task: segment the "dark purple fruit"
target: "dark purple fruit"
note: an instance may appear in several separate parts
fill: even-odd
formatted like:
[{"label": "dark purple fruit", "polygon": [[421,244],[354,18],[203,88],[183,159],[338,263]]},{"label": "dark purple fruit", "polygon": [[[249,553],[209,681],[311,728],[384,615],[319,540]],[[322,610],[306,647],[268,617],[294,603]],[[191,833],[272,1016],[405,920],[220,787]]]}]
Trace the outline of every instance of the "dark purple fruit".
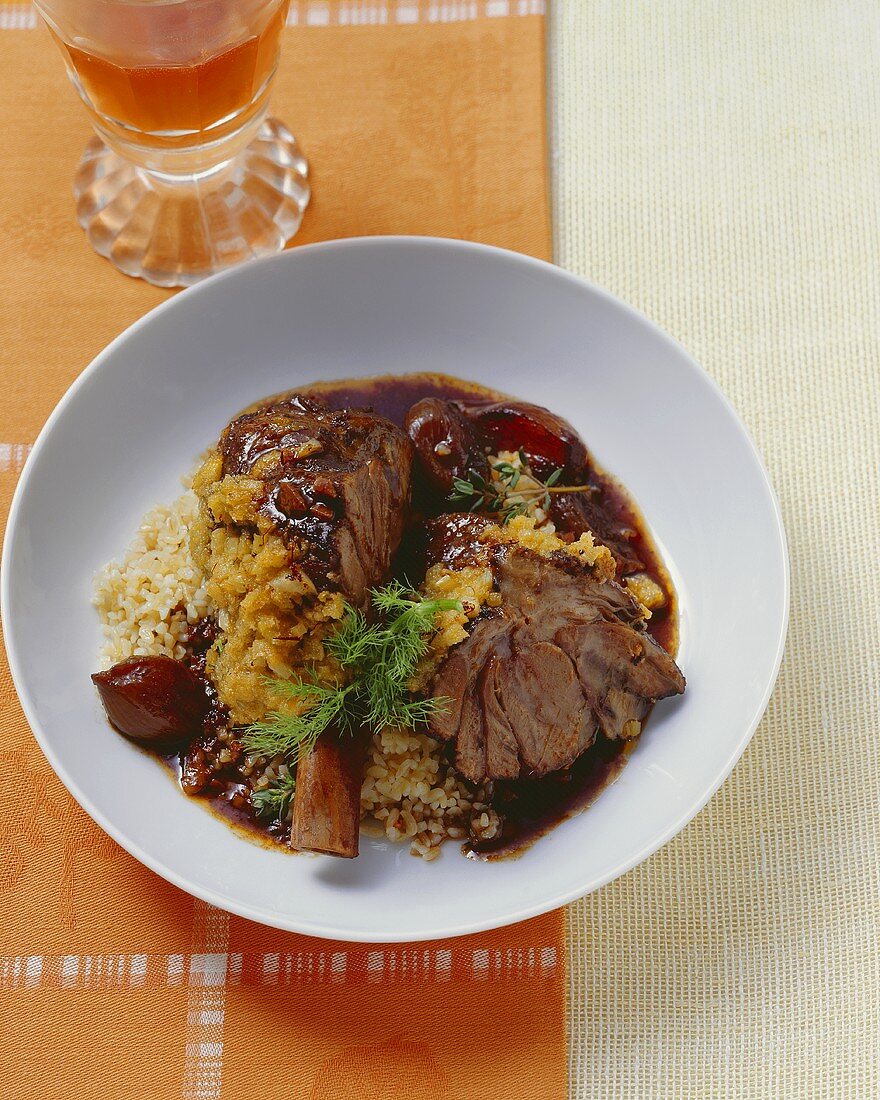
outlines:
[{"label": "dark purple fruit", "polygon": [[446,497],[452,492],[454,478],[468,479],[472,470],[484,477],[488,477],[488,467],[482,441],[471,420],[454,403],[436,398],[425,398],[411,407],[406,418],[405,427],[416,449],[422,471],[430,487]]},{"label": "dark purple fruit", "polygon": [[210,709],[211,703],[205,685],[185,664],[167,657],[139,657],[118,663],[109,670],[92,675],[110,722],[123,735],[150,747],[172,749],[188,742],[202,730],[202,722]]},{"label": "dark purple fruit", "polygon": [[510,402],[462,404],[462,408],[474,425],[481,440],[496,454],[500,451],[524,451],[533,472],[543,479],[557,469],[562,468],[565,482],[579,483],[586,478],[589,467],[589,456],[586,446],[576,431],[567,421],[542,407],[523,402]]}]

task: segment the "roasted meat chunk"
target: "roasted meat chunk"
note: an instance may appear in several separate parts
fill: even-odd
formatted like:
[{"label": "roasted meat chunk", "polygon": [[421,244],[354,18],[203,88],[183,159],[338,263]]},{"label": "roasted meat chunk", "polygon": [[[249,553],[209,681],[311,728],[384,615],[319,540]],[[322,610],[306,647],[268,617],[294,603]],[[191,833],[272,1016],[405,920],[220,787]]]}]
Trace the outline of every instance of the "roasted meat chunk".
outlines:
[{"label": "roasted meat chunk", "polygon": [[[472,537],[485,564],[491,568],[501,603],[474,619],[467,638],[449,650],[434,675],[429,693],[447,699],[446,706],[431,718],[431,732],[440,739],[455,742],[455,768],[471,781],[539,777],[568,768],[592,743],[599,729],[609,739],[636,737],[653,702],[684,691],[685,680],[672,658],[646,633],[642,607],[614,581],[598,579],[589,565],[559,551],[545,557],[515,544],[480,541],[480,530]],[[468,526],[445,521],[431,547],[445,562],[460,560]]]},{"label": "roasted meat chunk", "polygon": [[603,499],[604,493],[601,487],[592,485],[588,492],[554,494],[551,501],[550,517],[558,531],[576,538],[586,531],[590,531],[599,541],[610,549],[617,563],[618,578],[644,570],[645,564],[639,553],[637,543],[638,530],[634,525],[609,511]]},{"label": "roasted meat chunk", "polygon": [[[405,432],[381,415],[357,407],[334,410],[315,397],[293,392],[262,404],[235,418],[222,433],[217,448],[205,461],[193,484],[202,504],[198,551],[225,634],[223,650],[208,653],[206,668],[237,725],[258,721],[279,705],[273,681],[314,676],[332,682],[339,672],[322,647],[322,640],[342,618],[346,604],[366,609],[370,589],[386,580],[409,511],[412,447]],[[363,746],[351,753],[332,743],[337,734],[328,729],[317,751],[299,764],[291,840],[292,845],[349,856],[357,854],[359,800],[364,758]]]},{"label": "roasted meat chunk", "polygon": [[383,417],[363,409],[332,410],[315,398],[292,393],[244,413],[232,420],[197,472],[193,486],[199,501],[199,515],[190,540],[195,562],[206,578],[206,587],[223,633],[223,646],[207,653],[206,671],[238,726],[258,721],[278,703],[266,677],[289,678],[308,666],[324,677],[335,675],[323,658],[322,640],[344,613],[344,603],[365,607],[369,589],[386,578],[409,511],[412,447],[404,431]]},{"label": "roasted meat chunk", "polygon": [[295,394],[232,420],[221,436],[222,473],[263,483],[259,510],[288,542],[303,553],[298,563],[318,590],[328,586],[340,589],[351,602],[362,605],[369,587],[385,576],[400,539],[409,498],[412,451],[407,435],[385,418],[366,410],[332,411],[315,399]]}]

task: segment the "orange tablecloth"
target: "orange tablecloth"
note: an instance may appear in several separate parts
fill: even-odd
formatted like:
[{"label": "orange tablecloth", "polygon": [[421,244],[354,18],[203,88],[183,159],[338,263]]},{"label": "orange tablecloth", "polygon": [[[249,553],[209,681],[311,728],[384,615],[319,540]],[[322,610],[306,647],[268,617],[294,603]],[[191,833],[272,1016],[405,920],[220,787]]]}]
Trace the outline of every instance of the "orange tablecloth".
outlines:
[{"label": "orange tablecloth", "polygon": [[[321,1100],[408,1098],[561,1098],[565,1092],[563,920],[559,912],[494,934],[412,947],[349,947],[266,930],[195,901],[144,869],[104,835],[71,799],[39,752],[20,711],[4,660],[0,659],[0,839],[0,1082],[7,1097],[150,1098],[288,1097]],[[358,234],[421,233],[470,238],[548,257],[550,249],[544,127],[543,21],[538,0],[336,2],[293,2],[273,108],[296,131],[312,164],[314,198],[296,243]],[[3,516],[29,445],[67,385],[111,338],[167,294],[122,276],[89,250],[73,216],[70,179],[89,130],[55,51],[28,5],[0,4],[0,102],[3,115],[0,284],[0,508]]]}]

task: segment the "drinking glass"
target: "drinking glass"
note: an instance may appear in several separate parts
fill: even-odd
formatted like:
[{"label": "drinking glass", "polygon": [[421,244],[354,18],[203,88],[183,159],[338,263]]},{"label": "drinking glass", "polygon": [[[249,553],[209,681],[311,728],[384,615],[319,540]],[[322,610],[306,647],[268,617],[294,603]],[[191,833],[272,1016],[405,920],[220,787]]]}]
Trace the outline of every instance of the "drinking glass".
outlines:
[{"label": "drinking glass", "polygon": [[86,107],[97,135],[86,147],[74,181],[77,216],[93,247],[123,272],[162,286],[186,285],[249,258],[279,251],[297,231],[310,196],[307,164],[292,134],[281,122],[265,118],[289,0],[36,0],[36,4],[63,54],[69,76]]}]

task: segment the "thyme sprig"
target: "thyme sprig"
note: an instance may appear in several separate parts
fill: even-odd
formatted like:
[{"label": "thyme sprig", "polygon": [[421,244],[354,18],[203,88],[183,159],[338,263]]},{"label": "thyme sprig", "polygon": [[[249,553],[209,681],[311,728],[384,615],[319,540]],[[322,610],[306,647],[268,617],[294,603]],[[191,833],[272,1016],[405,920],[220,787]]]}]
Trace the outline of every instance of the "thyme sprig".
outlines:
[{"label": "thyme sprig", "polygon": [[427,600],[397,582],[370,592],[375,619],[371,621],[363,612],[348,606],[339,627],[324,642],[325,649],[338,663],[342,672],[339,683],[320,682],[315,671],[310,669],[305,678],[266,678],[273,693],[298,704],[294,710],[277,710],[243,730],[240,737],[245,750],[263,755],[284,754],[290,766],[313,749],[320,735],[331,726],[343,734],[365,726],[375,733],[387,726],[415,728],[427,721],[445,701],[439,698],[413,699],[408,687],[420,659],[426,652],[437,615],[442,611],[463,609],[460,601],[449,599]]},{"label": "thyme sprig", "polygon": [[[558,484],[564,468],[557,468],[542,482],[532,470],[525,454],[521,449],[518,453],[519,465],[503,460],[492,463],[490,469],[495,476],[486,477],[473,468],[469,470],[467,478],[453,477],[453,490],[448,499],[451,504],[472,512],[484,511],[498,516],[502,526],[516,516],[530,514],[537,506],[549,511],[552,493],[589,492],[590,486],[562,486]],[[533,484],[522,484],[523,476]]]},{"label": "thyme sprig", "polygon": [[251,801],[254,810],[259,817],[271,821],[283,821],[287,814],[295,791],[295,776],[289,772],[279,776],[264,788],[254,791],[251,795]]}]

